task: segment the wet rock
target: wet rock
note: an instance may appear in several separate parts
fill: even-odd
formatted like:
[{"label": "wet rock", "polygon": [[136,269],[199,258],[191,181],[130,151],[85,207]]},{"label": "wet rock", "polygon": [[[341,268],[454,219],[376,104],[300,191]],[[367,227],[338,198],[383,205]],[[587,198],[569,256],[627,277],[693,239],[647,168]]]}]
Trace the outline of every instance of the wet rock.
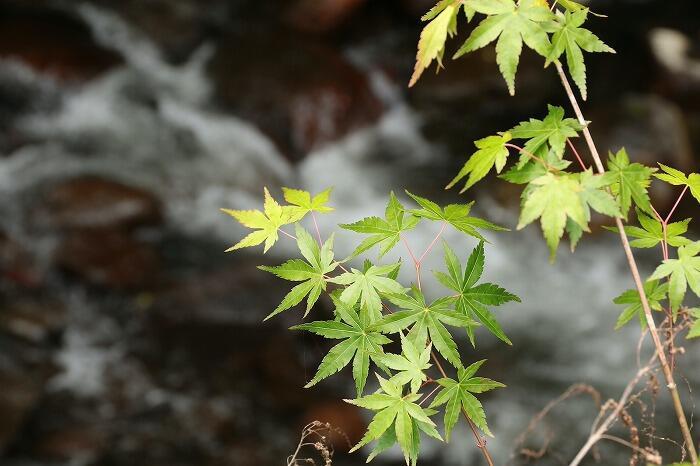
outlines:
[{"label": "wet rock", "polygon": [[3,414],[0,418],[0,453],[4,451],[11,442],[15,440],[17,434],[27,420],[29,414],[40,398],[42,390],[41,381],[19,371],[14,371],[3,368],[0,372],[0,384],[3,388],[0,392],[0,410]]},{"label": "wet rock", "polygon": [[36,296],[30,297],[26,296],[12,299],[9,303],[3,303],[3,309],[0,315],[0,332],[34,344],[49,344],[54,335],[58,335],[65,328],[67,315],[65,307],[62,302]]},{"label": "wet rock", "polygon": [[[430,140],[443,144],[454,154],[459,154],[460,165],[474,147],[470,142],[512,127],[519,121],[546,112],[545,102],[552,101],[551,94],[557,90],[556,73],[543,71],[541,57],[526,51],[522,55],[516,82],[516,95],[511,97],[495,62],[495,52],[487,47],[458,59],[445,61],[446,70],[439,73],[425,72],[419,82],[409,91],[408,98],[414,108],[418,111],[424,122],[423,132]],[[450,56],[455,51],[447,49],[446,56]],[[460,43],[452,43],[452,47],[458,47]]]},{"label": "wet rock", "polygon": [[335,450],[346,452],[361,439],[366,430],[367,424],[362,415],[361,410],[356,407],[343,402],[341,399],[336,401],[328,401],[316,404],[308,409],[303,417],[305,425],[314,421],[319,421],[323,423],[329,423],[333,428],[339,430],[333,432],[330,440]]},{"label": "wet rock", "polygon": [[382,105],[370,88],[367,77],[337,52],[320,44],[282,33],[272,33],[268,29],[265,33],[243,36],[229,36],[220,41],[209,68],[220,103],[234,113],[250,121],[271,137],[282,151],[294,160],[300,159],[310,151],[375,121],[381,113]]},{"label": "wet rock", "polygon": [[367,1],[365,0],[296,0],[293,4],[289,6],[287,16],[288,22],[296,28],[304,32],[321,33],[332,31],[349,19],[354,12]]},{"label": "wet rock", "polygon": [[420,17],[436,4],[434,0],[400,0],[401,6],[410,14],[415,17]]},{"label": "wet rock", "polygon": [[143,189],[125,185],[115,181],[93,176],[85,176],[61,182],[49,189],[44,196],[35,216],[35,223],[46,227],[58,229],[118,227],[130,228],[134,226],[158,224],[161,220],[161,204],[154,195]]},{"label": "wet rock", "polygon": [[136,239],[125,231],[106,229],[90,229],[70,232],[57,247],[54,258],[56,265],[61,269],[91,284],[116,289],[143,289],[153,285],[159,269],[159,257],[151,245]]},{"label": "wet rock", "polygon": [[210,270],[200,270],[197,276],[183,277],[173,280],[169,287],[159,292],[154,298],[149,312],[161,315],[172,322],[190,322],[194,321],[217,323],[257,324],[274,309],[288,291],[286,284],[255,268],[261,262],[257,260],[235,260],[229,254],[230,264]]},{"label": "wet rock", "polygon": [[700,61],[692,55],[693,48],[697,47],[688,36],[679,31],[665,28],[658,28],[650,31],[648,38],[655,60],[666,76],[665,87],[672,92],[685,92],[700,89]]},{"label": "wet rock", "polygon": [[120,64],[122,60],[118,54],[97,44],[87,26],[74,15],[56,9],[14,5],[12,1],[0,14],[0,58],[18,61],[38,72],[61,81],[83,81],[88,80]]},{"label": "wet rock", "polygon": [[4,232],[0,231],[0,277],[2,277],[2,285],[11,284],[22,287],[35,287],[39,285],[42,279],[42,275],[34,263],[28,251]]},{"label": "wet rock", "polygon": [[36,449],[36,454],[41,458],[52,461],[66,461],[80,459],[84,460],[96,456],[98,452],[104,448],[106,440],[106,436],[99,430],[92,426],[70,426],[45,434],[43,438],[39,439]]}]

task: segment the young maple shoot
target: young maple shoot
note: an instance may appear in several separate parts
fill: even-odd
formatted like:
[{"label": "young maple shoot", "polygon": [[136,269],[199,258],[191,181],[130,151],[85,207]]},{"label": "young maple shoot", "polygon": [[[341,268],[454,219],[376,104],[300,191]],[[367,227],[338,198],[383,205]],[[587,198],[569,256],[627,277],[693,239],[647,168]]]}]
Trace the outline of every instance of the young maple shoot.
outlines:
[{"label": "young maple shoot", "polygon": [[[593,212],[614,220],[617,226],[609,229],[620,235],[636,287],[621,294],[613,302],[625,306],[616,327],[620,328],[637,316],[643,329],[649,328],[671,394],[687,452],[693,464],[697,464],[697,455],[673,376],[673,370],[666,360],[664,347],[650,312],[655,309],[668,320],[668,328],[673,330],[682,312],[689,339],[700,336],[699,311],[684,304],[688,289],[700,297],[700,244],[685,237],[691,219],[672,222],[672,216],[687,191],[700,203],[700,174],[687,174],[659,163],[660,170],[632,161],[624,148],[609,153],[606,171],[567,78],[564,64],[585,101],[587,94],[585,53],[616,53],[585,26],[591,16],[588,8],[574,0],[442,0],[422,18],[427,23],[418,45],[416,71],[409,85],[414,86],[424,69],[436,58],[440,69],[447,39],[456,35],[459,12],[464,11],[468,23],[478,18],[478,23],[454,56],[460,57],[495,42],[496,61],[510,93],[514,95],[517,69],[524,45],[543,57],[544,67],[554,63],[577,118],[566,118],[564,108],[549,105],[547,114],[542,120],[531,118],[508,130],[479,139],[474,143],[477,149],[446,187],[451,188],[466,179],[461,194],[495,171],[504,181],[523,186],[518,230],[539,220],[553,262],[562,238],[568,233],[572,251],[590,228]],[[499,338],[508,343],[501,329],[490,321],[490,315],[480,311],[481,302],[466,298],[470,270],[478,270],[478,261],[468,266],[464,276],[454,264],[455,254],[446,247],[444,256],[450,274],[438,274],[438,279],[457,294],[456,308],[469,317],[477,319]],[[653,205],[648,192],[653,179],[682,189],[674,205],[664,218]],[[660,248],[663,261],[646,281],[642,281],[631,248]],[[571,142],[583,132],[597,172],[587,167]],[[622,224],[629,219],[630,212],[634,212],[639,226]],[[511,150],[519,155],[517,162],[511,163]]]},{"label": "young maple shoot", "polygon": [[[283,188],[284,198],[289,205],[280,205],[265,188],[264,212],[224,210],[246,227],[262,229],[270,242],[265,247],[265,252],[283,235],[294,241],[301,257],[290,259],[278,266],[259,266],[261,270],[296,284],[265,320],[297,306],[306,300],[303,317],[307,317],[322,296],[327,295],[333,306],[333,319],[311,321],[292,326],[292,330],[309,332],[334,342],[306,387],[311,387],[351,366],[357,398],[347,402],[376,412],[364,437],[353,451],[375,440],[377,442],[368,460],[395,444],[402,450],[407,464],[417,464],[422,434],[443,441],[432,418],[443,404],[446,438],[450,436],[460,412],[464,412],[471,424],[491,436],[481,402],[473,395],[504,386],[492,380],[473,376],[484,360],[465,367],[452,331],[465,329],[473,346],[477,327],[482,324],[499,339],[511,344],[489,307],[521,299],[492,282],[477,284],[483,272],[485,263],[483,230],[501,231],[506,229],[470,214],[474,203],[441,206],[426,198],[407,192],[416,204],[415,208],[405,208],[394,194],[390,193],[384,218],[370,217],[339,227],[364,236],[351,256],[341,261],[335,259],[333,233],[324,242],[319,230],[315,239],[300,223],[304,218],[333,211],[329,204],[331,190],[316,195],[297,189]],[[420,288],[420,276],[412,286],[404,286],[398,279],[402,262],[380,264],[366,257],[361,268],[345,267],[345,263],[378,247],[378,261],[402,242],[409,246],[404,235],[418,226],[421,221],[438,222],[443,226],[419,260],[409,248],[409,253],[419,274],[419,264],[448,226],[479,241],[463,267],[456,253],[444,241],[446,272],[436,271],[436,279],[449,289],[449,295],[427,302]],[[371,394],[365,395],[369,374],[376,371],[379,388]],[[437,357],[444,358],[456,371],[456,380],[447,376]],[[231,251],[260,244],[264,240],[240,242]],[[387,352],[388,346],[400,342],[400,353]],[[439,391],[431,408],[423,407]],[[293,225],[294,236],[282,229]],[[438,366],[440,375],[429,373]]]}]

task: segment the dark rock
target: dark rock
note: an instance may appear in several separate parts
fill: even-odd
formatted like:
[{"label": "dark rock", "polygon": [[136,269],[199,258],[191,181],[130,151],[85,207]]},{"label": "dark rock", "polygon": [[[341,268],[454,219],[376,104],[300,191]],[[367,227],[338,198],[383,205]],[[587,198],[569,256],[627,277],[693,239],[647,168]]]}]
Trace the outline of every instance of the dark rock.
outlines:
[{"label": "dark rock", "polygon": [[[552,91],[557,89],[556,72],[542,70],[542,58],[527,50],[523,51],[516,81],[516,95],[512,98],[508,93],[507,86],[497,67],[494,50],[487,48],[469,54],[456,60],[445,60],[445,70],[437,74],[431,68],[409,92],[408,99],[424,120],[424,134],[431,140],[443,144],[454,154],[459,154],[459,161],[463,163],[463,157],[471,153],[474,147],[470,142],[512,127],[519,121],[534,116],[541,118],[546,114],[546,102],[557,102],[551,98]],[[446,50],[446,56],[450,56],[455,50]],[[457,47],[459,43],[451,43],[451,47]]]},{"label": "dark rock", "polygon": [[51,337],[60,333],[65,328],[67,315],[65,307],[61,302],[36,296],[15,298],[3,305],[3,309],[0,315],[0,331],[8,335],[36,344],[43,344],[50,343]]},{"label": "dark rock", "polygon": [[677,101],[683,108],[700,111],[700,100],[697,96],[700,91],[700,61],[692,52],[700,46],[698,41],[693,42],[690,37],[677,30],[662,28],[650,30],[648,39],[659,71],[655,85],[658,92]]},{"label": "dark rock", "polygon": [[332,31],[342,24],[361,6],[365,4],[366,0],[296,0],[289,6],[287,15],[289,23],[297,29],[305,32],[320,33],[324,33]]},{"label": "dark rock", "polygon": [[91,284],[116,289],[141,289],[146,288],[154,284],[159,266],[159,258],[153,247],[147,243],[136,240],[129,234],[123,231],[107,229],[90,229],[70,232],[62,241],[55,251],[54,260],[58,267]]},{"label": "dark rock", "polygon": [[294,160],[300,159],[310,151],[324,144],[338,139],[353,130],[370,124],[378,118],[382,109],[381,103],[371,90],[366,76],[335,51],[322,45],[293,36],[266,30],[264,34],[254,34],[243,36],[229,36],[220,41],[209,68],[219,101],[232,112],[250,121],[271,137],[282,151]]},{"label": "dark rock", "polygon": [[303,419],[305,425],[314,421],[319,421],[323,423],[329,423],[333,429],[340,430],[332,433],[330,441],[335,450],[346,452],[361,439],[366,430],[367,424],[362,415],[361,410],[340,400],[328,401],[311,406],[304,414]]},{"label": "dark rock", "polygon": [[19,61],[38,72],[62,81],[83,81],[88,80],[120,64],[122,60],[118,54],[97,44],[87,26],[75,16],[65,12],[48,8],[41,8],[13,6],[4,6],[0,16],[0,58]]},{"label": "dark rock", "polygon": [[104,448],[106,440],[105,434],[93,426],[64,426],[62,429],[47,433],[39,440],[36,449],[36,453],[41,458],[53,461],[65,461],[74,460],[78,458],[89,458],[94,456]]},{"label": "dark rock", "polygon": [[23,247],[0,230],[0,275],[3,279],[3,284],[11,283],[18,286],[25,287],[34,287],[40,284],[42,277],[31,256]]},{"label": "dark rock", "polygon": [[50,188],[44,196],[35,216],[37,225],[60,229],[81,228],[127,227],[158,224],[162,219],[160,201],[150,193],[142,189],[125,185],[115,181],[93,176],[85,176],[64,181]]},{"label": "dark rock", "polygon": [[0,419],[0,452],[4,451],[10,443],[14,441],[15,437],[26,421],[30,413],[40,398],[42,391],[42,381],[36,379],[20,370],[15,371],[3,368],[0,372],[0,385],[2,389],[0,393],[0,411],[2,415]]},{"label": "dark rock", "polygon": [[435,6],[436,2],[432,0],[400,0],[402,7],[410,14],[415,17],[419,17],[426,13],[429,9]]}]

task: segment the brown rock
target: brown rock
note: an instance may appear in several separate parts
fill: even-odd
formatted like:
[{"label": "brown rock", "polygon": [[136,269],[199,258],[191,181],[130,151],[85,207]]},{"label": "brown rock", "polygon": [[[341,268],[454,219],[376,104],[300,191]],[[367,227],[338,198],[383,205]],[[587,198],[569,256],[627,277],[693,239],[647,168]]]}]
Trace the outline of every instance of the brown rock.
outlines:
[{"label": "brown rock", "polygon": [[0,412],[3,414],[0,417],[0,452],[4,451],[10,442],[14,440],[18,432],[22,427],[27,419],[28,415],[39,399],[41,394],[41,384],[30,375],[22,372],[16,371],[1,370],[0,373],[0,386],[2,386],[2,390],[0,390]]},{"label": "brown rock", "polygon": [[64,461],[79,458],[89,457],[99,452],[105,444],[106,438],[103,433],[91,426],[77,426],[66,428],[46,434],[39,442],[36,448],[38,455],[44,458],[52,460],[60,460]]},{"label": "brown rock", "polygon": [[372,123],[381,114],[382,104],[372,92],[365,76],[337,52],[319,44],[266,30],[264,34],[254,34],[244,37],[227,37],[219,43],[218,50],[210,65],[210,71],[220,102],[227,108],[256,125],[273,139],[283,152],[296,161],[311,150],[341,137],[353,130]]},{"label": "brown rock", "polygon": [[4,6],[0,16],[0,58],[5,59],[18,60],[38,72],[62,81],[82,81],[90,79],[121,63],[122,59],[117,53],[101,46],[95,42],[89,29],[85,24],[74,16],[58,10],[13,6]]},{"label": "brown rock", "polygon": [[329,401],[312,406],[304,415],[303,419],[304,425],[314,421],[319,421],[323,423],[328,423],[336,430],[331,437],[331,442],[335,449],[339,451],[349,451],[349,445],[355,445],[363,436],[367,425],[359,409],[340,400],[335,401]]},{"label": "brown rock", "polygon": [[332,31],[342,24],[361,6],[367,1],[365,0],[298,0],[289,7],[287,16],[290,23],[296,28],[304,32],[321,33]]},{"label": "brown rock", "polygon": [[36,344],[47,342],[51,335],[58,333],[66,326],[66,308],[61,302],[34,297],[26,297],[11,301],[9,304],[4,304],[0,313],[0,330],[17,338]]},{"label": "brown rock", "polygon": [[91,284],[117,289],[140,289],[152,285],[159,267],[159,257],[150,245],[136,240],[127,233],[119,230],[99,229],[73,231],[67,235],[57,249],[55,255],[55,263],[62,269]]},{"label": "brown rock", "polygon": [[16,285],[27,287],[33,287],[38,285],[41,280],[41,275],[29,254],[24,248],[0,230],[0,277]]},{"label": "brown rock", "polygon": [[401,4],[404,9],[411,15],[416,17],[420,17],[437,3],[433,0],[401,0]]},{"label": "brown rock", "polygon": [[99,177],[84,176],[59,183],[49,190],[44,197],[42,204],[37,210],[37,224],[59,229],[82,228],[125,227],[159,223],[161,219],[161,203],[150,193],[144,190]]}]

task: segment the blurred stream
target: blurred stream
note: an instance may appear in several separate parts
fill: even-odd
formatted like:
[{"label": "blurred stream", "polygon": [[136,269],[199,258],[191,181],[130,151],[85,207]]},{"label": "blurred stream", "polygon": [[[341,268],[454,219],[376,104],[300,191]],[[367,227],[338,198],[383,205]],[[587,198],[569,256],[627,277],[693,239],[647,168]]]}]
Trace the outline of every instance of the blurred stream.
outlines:
[{"label": "blurred stream", "polygon": [[[258,208],[264,185],[279,197],[281,185],[317,191],[333,185],[334,213],[320,218],[321,231],[328,236],[336,225],[383,212],[390,189],[405,202],[404,188],[444,203],[476,199],[476,214],[515,229],[518,194],[494,179],[463,197],[442,190],[477,138],[509,127],[527,116],[541,117],[547,103],[565,104],[551,70],[543,71],[536,56],[523,56],[517,98],[510,100],[490,54],[448,64],[446,73],[428,77],[412,92],[404,90],[418,32],[414,9],[422,3],[405,1],[397,20],[389,6],[370,2],[331,32],[310,32],[292,21],[289,32],[266,32],[268,7],[239,1],[179,2],[180,9],[104,1],[85,2],[7,2],[0,8],[0,25],[16,25],[18,31],[0,32],[0,241],[0,384],[0,464],[11,466],[88,465],[277,465],[291,450],[304,423],[318,418],[339,424],[353,440],[363,433],[365,417],[337,400],[354,394],[349,372],[309,390],[302,389],[327,349],[317,339],[286,331],[301,315],[289,310],[276,321],[261,323],[287,288],[254,266],[282,262],[295,248],[283,238],[264,259],[255,251],[224,255],[222,251],[245,233],[218,208]],[[499,463],[526,464],[514,455],[514,440],[536,412],[575,382],[591,384],[606,398],[616,397],[636,370],[637,325],[613,331],[620,310],[611,299],[632,285],[616,236],[597,231],[572,256],[563,246],[553,266],[538,228],[488,235],[485,278],[519,295],[524,303],[497,308],[497,316],[515,345],[507,348],[482,329],[472,350],[463,334],[458,343],[467,358],[490,359],[482,372],[509,385],[483,399],[495,439],[488,442]],[[590,118],[602,148],[626,145],[635,158],[693,169],[700,138],[700,78],[683,68],[669,71],[654,50],[652,27],[671,28],[661,53],[687,41],[689,64],[699,43],[697,7],[686,0],[669,9],[660,1],[599,1],[592,6],[613,17],[634,6],[639,17],[614,29],[597,19],[596,32],[618,50],[619,56],[590,58]],[[581,396],[544,423],[552,434],[552,453],[536,464],[562,464],[583,441],[597,412],[590,400]],[[427,445],[423,465],[480,465],[479,453],[462,425],[448,446]],[[700,350],[689,346],[678,371],[693,386],[700,384]],[[673,419],[664,393],[656,399],[656,436],[674,435]],[[417,251],[423,249],[437,233],[436,225],[423,224],[407,238]],[[464,259],[477,243],[451,231],[444,236]],[[358,238],[337,230],[336,256],[348,255]],[[607,464],[626,464],[628,453],[606,444],[601,449]],[[645,274],[659,259],[657,250],[639,253]],[[364,456],[338,453],[337,465],[360,464]],[[438,247],[425,264],[425,271],[443,268]],[[376,464],[402,464],[398,451],[376,458]],[[623,66],[640,78],[630,82],[617,80]],[[654,445],[665,453],[677,453],[672,443],[656,440]],[[406,252],[398,248],[384,260],[406,260]],[[426,293],[436,297],[442,290],[431,280]],[[415,278],[407,266],[400,275],[406,284]],[[671,193],[656,192],[664,209]],[[21,35],[42,30],[36,38],[22,42]],[[320,304],[316,316],[328,314],[328,303]],[[266,55],[284,43],[280,56]],[[681,215],[698,212],[684,206]]]}]

